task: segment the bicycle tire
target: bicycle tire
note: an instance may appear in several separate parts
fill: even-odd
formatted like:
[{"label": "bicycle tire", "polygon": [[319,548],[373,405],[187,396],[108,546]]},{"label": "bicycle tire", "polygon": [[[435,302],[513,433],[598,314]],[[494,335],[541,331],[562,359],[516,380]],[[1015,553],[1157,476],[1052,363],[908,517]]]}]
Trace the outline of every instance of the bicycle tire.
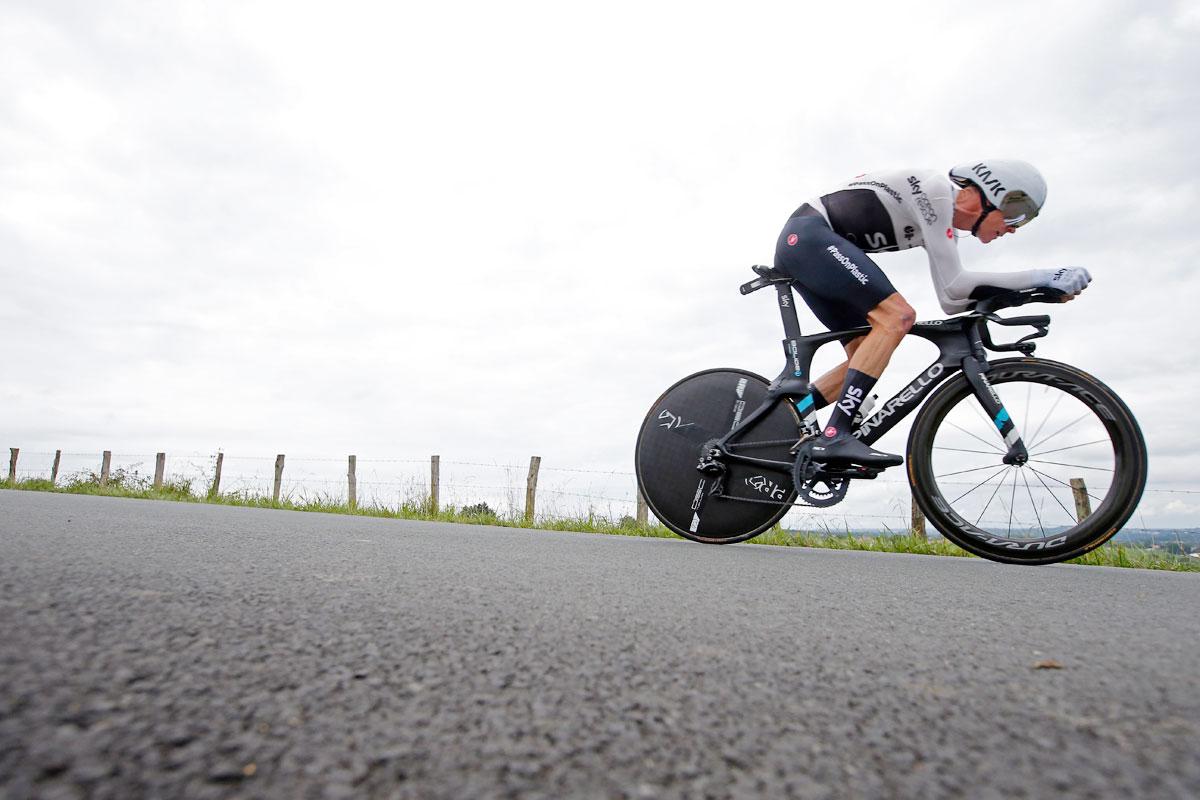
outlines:
[{"label": "bicycle tire", "polygon": [[[1029,462],[1021,466],[1006,465],[1000,460],[1006,448],[992,422],[984,416],[964,374],[953,377],[927,400],[910,430],[907,455],[909,481],[918,506],[937,530],[966,551],[995,561],[1030,565],[1056,563],[1081,556],[1111,539],[1132,515],[1145,487],[1148,463],[1143,434],[1128,407],[1110,388],[1092,376],[1070,365],[1034,357],[993,361],[987,377],[1014,421],[1030,454]],[[1082,522],[1070,478],[1084,477],[1088,500],[1099,503]],[[984,520],[993,501],[1001,515],[1007,510],[1007,530],[1001,536],[1004,518]],[[958,495],[958,491],[984,473],[985,481]],[[984,426],[972,427],[972,415],[990,426],[990,434],[980,433]],[[982,493],[966,499],[983,486]]]},{"label": "bicycle tire", "polygon": [[[706,442],[727,433],[766,399],[767,380],[756,374],[738,368],[705,370],[686,377],[671,386],[653,403],[640,428],[635,451],[636,471],[639,487],[651,511],[668,529],[685,538],[707,544],[728,544],[746,541],[775,525],[788,512],[796,493],[789,470],[776,470],[733,462],[728,464],[721,494],[733,500],[711,495],[716,477],[696,470]],[[799,439],[799,418],[789,403],[781,403],[751,427],[753,441]],[[753,448],[753,456],[787,462],[793,458],[788,443]]]}]

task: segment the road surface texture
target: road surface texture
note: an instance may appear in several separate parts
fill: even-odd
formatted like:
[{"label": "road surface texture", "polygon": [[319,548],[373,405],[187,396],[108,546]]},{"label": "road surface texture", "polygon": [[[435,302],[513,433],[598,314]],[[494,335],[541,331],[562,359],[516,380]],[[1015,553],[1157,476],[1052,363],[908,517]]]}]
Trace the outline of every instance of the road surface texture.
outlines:
[{"label": "road surface texture", "polygon": [[0,797],[350,798],[1095,797],[1194,798],[1200,795],[1199,576],[1072,566],[1018,567],[971,559],[694,543],[0,490]]}]

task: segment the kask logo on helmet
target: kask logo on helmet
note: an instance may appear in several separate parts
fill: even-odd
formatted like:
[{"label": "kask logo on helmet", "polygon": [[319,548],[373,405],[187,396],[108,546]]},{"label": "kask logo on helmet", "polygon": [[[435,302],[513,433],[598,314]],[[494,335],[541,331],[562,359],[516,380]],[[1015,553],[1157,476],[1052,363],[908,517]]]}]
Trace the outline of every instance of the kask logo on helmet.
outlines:
[{"label": "kask logo on helmet", "polygon": [[1013,220],[1012,224],[1024,224],[1037,215],[1046,200],[1046,181],[1034,166],[1026,162],[1013,159],[988,159],[990,160],[959,164],[950,170],[950,178],[960,186],[974,185],[978,189],[985,204],[990,203],[1004,212],[1006,219]]},{"label": "kask logo on helmet", "polygon": [[1002,197],[1007,193],[1007,189],[996,176],[994,178],[993,171],[986,164],[981,162],[974,165],[971,170],[978,179],[974,182],[981,188],[986,190],[996,197]]}]

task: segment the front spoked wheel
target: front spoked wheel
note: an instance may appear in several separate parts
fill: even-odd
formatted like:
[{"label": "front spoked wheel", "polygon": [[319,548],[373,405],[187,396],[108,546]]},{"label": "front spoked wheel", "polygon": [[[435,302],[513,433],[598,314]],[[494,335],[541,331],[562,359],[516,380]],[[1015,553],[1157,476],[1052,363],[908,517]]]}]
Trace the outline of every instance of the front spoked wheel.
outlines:
[{"label": "front spoked wheel", "polygon": [[1077,557],[1108,541],[1132,515],[1146,483],[1147,457],[1142,433],[1128,408],[1106,385],[1076,368],[1056,362],[1030,358],[995,361],[986,375],[1024,442],[1030,457],[1025,465],[1009,465],[1001,461],[1008,449],[961,374],[931,396],[912,427],[908,447],[908,470],[914,496],[927,518],[944,536],[970,552],[996,561],[1030,564],[1053,563]]}]

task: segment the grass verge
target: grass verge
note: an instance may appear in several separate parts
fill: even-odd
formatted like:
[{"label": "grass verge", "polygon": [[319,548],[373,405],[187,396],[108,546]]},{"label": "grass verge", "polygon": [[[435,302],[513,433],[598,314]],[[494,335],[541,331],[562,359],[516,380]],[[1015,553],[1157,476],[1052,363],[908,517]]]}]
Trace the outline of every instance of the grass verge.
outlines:
[{"label": "grass verge", "polygon": [[[482,525],[659,538],[679,538],[662,525],[640,525],[629,516],[615,522],[600,516],[548,519],[529,524],[523,519],[498,515],[484,503],[458,508],[449,505],[433,513],[427,502],[407,502],[395,507],[374,505],[351,508],[340,499],[321,495],[283,498],[278,502],[267,496],[243,492],[233,492],[206,496],[195,494],[191,481],[169,481],[156,490],[149,479],[134,473],[116,470],[103,487],[98,474],[87,472],[72,476],[62,486],[45,479],[24,479],[11,483],[0,480],[0,488],[21,490],[216,504],[224,505]],[[777,526],[752,540],[759,545],[906,553],[975,558],[946,539],[896,535],[860,536],[788,531]],[[1166,554],[1144,548],[1110,543],[1068,563],[1115,567],[1200,572],[1200,560]]]}]

